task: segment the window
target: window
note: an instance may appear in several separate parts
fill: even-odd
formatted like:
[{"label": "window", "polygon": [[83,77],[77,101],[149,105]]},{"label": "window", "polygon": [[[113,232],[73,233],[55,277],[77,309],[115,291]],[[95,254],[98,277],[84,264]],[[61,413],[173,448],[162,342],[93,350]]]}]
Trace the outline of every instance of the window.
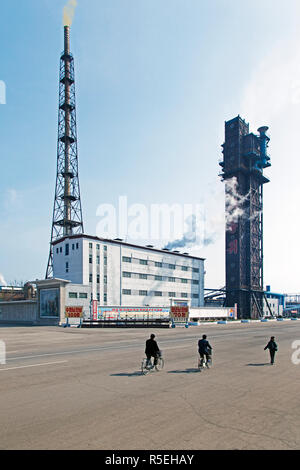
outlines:
[{"label": "window", "polygon": [[143,259],[140,259],[140,264],[143,265],[148,265],[148,261]]},{"label": "window", "polygon": [[186,266],[181,266],[181,270],[184,271],[188,271],[188,267]]},{"label": "window", "polygon": [[97,244],[96,247],[97,250],[100,250],[100,244]]},{"label": "window", "polygon": [[107,277],[105,274],[104,279],[104,284],[107,284]]},{"label": "window", "polygon": [[140,296],[147,296],[148,293],[147,290],[140,290],[139,293]]},{"label": "window", "polygon": [[131,258],[129,257],[123,256],[122,259],[123,262],[126,262],[131,263]]},{"label": "window", "polygon": [[183,283],[187,284],[188,282],[188,280],[187,279],[183,279],[182,277],[181,282],[182,283]]},{"label": "window", "polygon": [[75,244],[72,244],[72,250],[76,249],[75,248]]},{"label": "window", "polygon": [[162,268],[163,266],[162,262],[155,262],[155,267],[159,267]]},{"label": "window", "polygon": [[164,280],[163,279],[163,277],[159,275],[155,275],[155,280],[160,281]]},{"label": "window", "polygon": [[101,275],[97,274],[97,284],[100,284],[100,276]]},{"label": "window", "polygon": [[192,283],[196,285],[199,285],[199,281],[197,280],[193,280]]},{"label": "window", "polygon": [[195,273],[199,273],[199,268],[193,268],[193,272]]},{"label": "window", "polygon": [[173,277],[168,277],[168,282],[175,282],[175,278]]},{"label": "window", "polygon": [[69,264],[70,263],[66,262],[66,273],[70,272],[69,271]]},{"label": "window", "polygon": [[91,274],[89,274],[89,282],[93,282],[93,275]]},{"label": "window", "polygon": [[104,302],[107,302],[107,295],[108,294],[104,293]]},{"label": "window", "polygon": [[170,270],[171,269],[175,270],[176,268],[177,267],[173,264],[169,264],[168,266]]},{"label": "window", "polygon": [[147,279],[147,274],[139,274],[139,279]]},{"label": "window", "polygon": [[79,249],[79,243],[76,243],[76,249]]},{"label": "window", "polygon": [[92,264],[93,260],[93,259],[92,255],[89,255],[89,263]]},{"label": "window", "polygon": [[181,293],[181,297],[183,298],[187,298],[188,296],[188,294],[186,293]]},{"label": "window", "polygon": [[123,272],[123,277],[127,278],[131,278],[131,273],[129,272]]},{"label": "window", "polygon": [[66,244],[65,247],[65,256],[68,256],[69,254],[69,244]]},{"label": "window", "polygon": [[107,251],[107,246],[104,246],[104,251]]},{"label": "window", "polygon": [[62,247],[60,247],[60,253],[62,253]]},{"label": "window", "polygon": [[107,257],[104,257],[104,265],[107,266]]},{"label": "window", "polygon": [[59,249],[57,247],[56,251],[57,255],[59,253]]},{"label": "window", "polygon": [[74,292],[69,292],[69,298],[73,299],[77,299],[78,298],[78,294]]},{"label": "window", "polygon": [[100,256],[97,256],[96,259],[97,264],[99,265],[100,263]]},{"label": "window", "polygon": [[87,299],[88,296],[87,293],[79,293],[79,298],[86,299]]},{"label": "window", "polygon": [[162,296],[162,292],[160,291],[155,291],[154,294],[156,296]]},{"label": "window", "polygon": [[175,297],[176,296],[175,292],[169,292],[169,297]]},{"label": "window", "polygon": [[125,295],[131,295],[131,290],[129,289],[123,289],[122,293]]},{"label": "window", "polygon": [[197,294],[193,294],[193,298],[195,299],[199,298],[199,295]]},{"label": "window", "polygon": [[89,248],[92,249],[93,248],[93,244],[91,243],[89,243]]},{"label": "window", "polygon": [[97,293],[97,301],[100,302],[100,293]]}]

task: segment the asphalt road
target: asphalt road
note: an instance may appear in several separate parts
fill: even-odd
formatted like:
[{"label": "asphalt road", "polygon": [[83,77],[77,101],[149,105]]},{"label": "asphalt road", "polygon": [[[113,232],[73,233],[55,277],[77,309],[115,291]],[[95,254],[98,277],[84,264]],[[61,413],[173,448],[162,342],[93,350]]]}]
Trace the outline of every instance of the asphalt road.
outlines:
[{"label": "asphalt road", "polygon": [[[292,343],[300,338],[300,322],[281,322],[227,325],[207,325],[199,327],[154,330],[165,360],[165,370],[144,376],[140,375],[140,364],[144,354],[144,345],[152,330],[74,329],[39,327],[0,327],[0,339],[6,343],[7,360],[5,365],[0,365],[0,414],[1,418],[0,437],[0,449],[50,449],[160,450],[283,449],[300,449],[300,408],[299,404],[300,366],[292,363]],[[197,340],[205,332],[214,349],[212,369],[201,372],[197,370]],[[263,349],[271,335],[275,335],[279,348],[274,366],[269,365],[268,352]]]}]

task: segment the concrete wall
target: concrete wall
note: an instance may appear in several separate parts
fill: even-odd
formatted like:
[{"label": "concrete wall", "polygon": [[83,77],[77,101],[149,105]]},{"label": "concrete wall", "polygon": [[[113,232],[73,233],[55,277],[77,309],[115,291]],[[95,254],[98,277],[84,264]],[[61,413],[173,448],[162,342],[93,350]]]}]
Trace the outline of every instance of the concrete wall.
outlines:
[{"label": "concrete wall", "polygon": [[13,302],[0,302],[0,323],[23,324],[37,324],[38,320],[38,312],[37,301],[17,301]]}]

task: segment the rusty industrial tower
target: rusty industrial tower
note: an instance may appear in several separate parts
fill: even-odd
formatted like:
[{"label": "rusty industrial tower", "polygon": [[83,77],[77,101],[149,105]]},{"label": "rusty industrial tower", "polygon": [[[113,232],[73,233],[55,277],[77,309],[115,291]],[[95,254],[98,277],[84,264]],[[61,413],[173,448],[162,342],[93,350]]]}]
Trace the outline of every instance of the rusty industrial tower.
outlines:
[{"label": "rusty industrial tower", "polygon": [[50,245],[50,251],[46,274],[46,278],[51,278],[53,275],[53,242],[61,237],[84,233],[82,214],[78,169],[77,129],[76,120],[75,84],[74,63],[74,59],[70,51],[70,26],[64,26],[64,51],[61,56],[60,61],[59,90],[58,138],[57,153],[57,167],[56,184]]},{"label": "rusty industrial tower", "polygon": [[258,135],[249,132],[249,125],[239,116],[225,123],[225,142],[223,146],[223,161],[219,163],[222,168],[221,178],[225,181],[226,205],[226,306],[233,307],[236,303],[238,311],[238,318],[254,319],[263,316],[263,300],[265,296],[263,286],[263,185],[270,180],[263,174],[263,170],[271,165],[267,150],[269,139],[266,133],[269,128],[261,127],[258,131]]}]

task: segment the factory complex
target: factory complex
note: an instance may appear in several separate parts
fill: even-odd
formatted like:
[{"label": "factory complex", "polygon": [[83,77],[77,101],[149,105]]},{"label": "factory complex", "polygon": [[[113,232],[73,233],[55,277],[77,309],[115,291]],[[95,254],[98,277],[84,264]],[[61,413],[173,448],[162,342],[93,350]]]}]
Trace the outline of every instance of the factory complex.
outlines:
[{"label": "factory complex", "polygon": [[0,322],[63,325],[79,322],[90,322],[90,326],[118,325],[120,321],[134,327],[134,322],[142,321],[143,326],[173,326],[180,323],[191,324],[202,320],[257,319],[282,315],[285,308],[284,297],[263,288],[263,185],[270,181],[262,172],[271,165],[267,151],[269,140],[265,126],[258,129],[258,135],[250,133],[248,124],[239,116],[225,123],[225,141],[223,145],[222,178],[225,183],[225,202],[226,224],[224,231],[226,242],[226,287],[206,294],[204,259],[174,250],[157,248],[151,245],[140,246],[117,239],[112,240],[85,234],[82,213],[79,180],[77,138],[74,59],[70,51],[70,26],[64,26],[64,50],[60,59],[57,171],[49,257],[45,279],[30,281],[25,289],[11,290],[0,289]]}]

